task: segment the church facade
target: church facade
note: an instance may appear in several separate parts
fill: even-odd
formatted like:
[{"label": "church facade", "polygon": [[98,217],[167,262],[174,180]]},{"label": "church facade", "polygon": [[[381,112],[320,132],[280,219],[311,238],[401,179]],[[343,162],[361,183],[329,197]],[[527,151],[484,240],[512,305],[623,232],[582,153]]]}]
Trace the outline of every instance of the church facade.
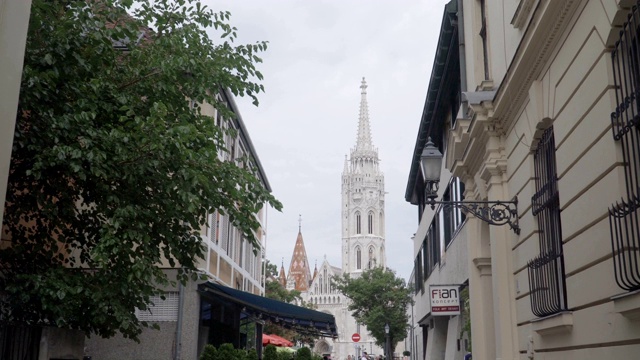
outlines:
[{"label": "church facade", "polygon": [[[304,302],[314,304],[317,310],[332,314],[335,318],[338,329],[338,339],[321,338],[316,342],[314,352],[321,354],[331,354],[332,358],[342,360],[359,355],[364,351],[370,354],[382,354],[382,348],[377,346],[365,326],[357,323],[348,309],[349,300],[332,286],[331,277],[348,273],[353,277],[357,277],[365,270],[379,266],[386,267],[385,245],[384,176],[379,166],[378,150],[373,145],[370,126],[367,98],[367,85],[363,77],[361,85],[361,97],[356,145],[345,158],[342,180],[342,199],[341,224],[342,246],[341,250],[342,260],[341,268],[330,264],[325,257],[319,267],[316,265],[312,276],[300,228],[288,272],[285,278],[284,268],[280,272],[281,282],[290,290],[294,289],[301,291]],[[354,333],[360,334],[361,339],[357,344],[351,340]]]}]

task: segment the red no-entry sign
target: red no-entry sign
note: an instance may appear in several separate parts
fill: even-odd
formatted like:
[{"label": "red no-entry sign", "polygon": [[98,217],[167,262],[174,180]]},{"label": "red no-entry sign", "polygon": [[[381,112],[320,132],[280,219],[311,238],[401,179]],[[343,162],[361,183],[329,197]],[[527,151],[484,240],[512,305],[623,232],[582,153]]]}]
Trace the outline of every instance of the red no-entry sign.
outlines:
[{"label": "red no-entry sign", "polygon": [[353,343],[354,342],[359,342],[361,338],[360,335],[361,334],[355,333],[352,336]]}]

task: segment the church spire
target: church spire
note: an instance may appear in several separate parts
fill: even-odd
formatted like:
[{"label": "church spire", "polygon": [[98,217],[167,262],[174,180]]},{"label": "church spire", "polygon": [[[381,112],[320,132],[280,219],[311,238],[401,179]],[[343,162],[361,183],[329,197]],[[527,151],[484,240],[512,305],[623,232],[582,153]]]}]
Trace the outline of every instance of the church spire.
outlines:
[{"label": "church spire", "polygon": [[367,96],[367,86],[365,78],[363,77],[360,87],[361,89],[361,97],[359,118],[358,131],[356,145],[356,151],[366,151],[373,150],[369,120],[369,116],[367,99],[366,94]]},{"label": "church spire", "polygon": [[299,231],[294,248],[287,279],[287,289],[294,289],[300,291],[307,291],[312,279],[311,272],[301,231],[301,221],[302,223],[301,215],[299,215]]}]

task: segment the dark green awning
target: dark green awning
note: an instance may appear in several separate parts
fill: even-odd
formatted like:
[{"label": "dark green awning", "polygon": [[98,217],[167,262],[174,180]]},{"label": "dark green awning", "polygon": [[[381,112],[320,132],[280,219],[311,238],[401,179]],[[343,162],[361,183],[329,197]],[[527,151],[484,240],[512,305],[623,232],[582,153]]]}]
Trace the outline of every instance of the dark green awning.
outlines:
[{"label": "dark green awning", "polygon": [[337,337],[337,329],[334,316],[326,313],[298,306],[284,302],[260,296],[221,285],[209,281],[198,286],[198,291],[206,298],[216,299],[218,296],[242,306],[242,311],[257,318],[270,321],[286,328],[293,329],[299,332],[327,337]]}]

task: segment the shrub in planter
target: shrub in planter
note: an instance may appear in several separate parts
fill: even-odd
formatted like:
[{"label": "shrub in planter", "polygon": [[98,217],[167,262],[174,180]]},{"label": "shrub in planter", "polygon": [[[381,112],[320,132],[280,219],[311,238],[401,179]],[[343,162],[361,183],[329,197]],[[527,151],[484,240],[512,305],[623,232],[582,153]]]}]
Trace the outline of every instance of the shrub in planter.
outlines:
[{"label": "shrub in planter", "polygon": [[199,360],[215,360],[217,352],[216,348],[212,345],[211,344],[207,344],[204,348],[202,353],[200,356]]},{"label": "shrub in planter", "polygon": [[312,360],[312,356],[311,351],[310,349],[306,347],[301,347],[303,348],[298,349],[296,353],[296,360]]},{"label": "shrub in planter", "polygon": [[258,358],[257,351],[254,349],[250,349],[247,353],[247,360],[258,360]]},{"label": "shrub in planter", "polygon": [[269,345],[265,348],[264,353],[263,360],[279,360],[278,357],[278,353],[276,347],[272,345]]}]

